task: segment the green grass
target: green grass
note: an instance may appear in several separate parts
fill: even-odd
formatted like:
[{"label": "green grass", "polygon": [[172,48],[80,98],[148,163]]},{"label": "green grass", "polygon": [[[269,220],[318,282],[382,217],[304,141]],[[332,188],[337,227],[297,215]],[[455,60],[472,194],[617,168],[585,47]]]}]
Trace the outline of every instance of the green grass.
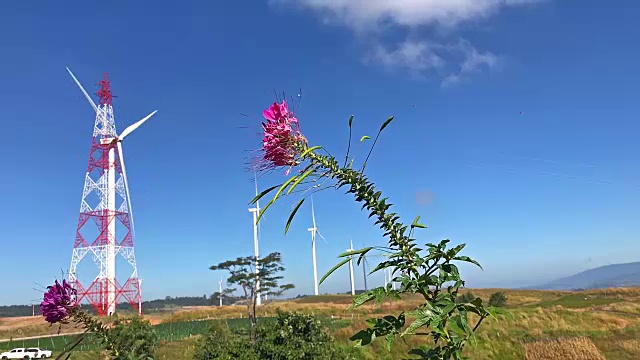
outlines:
[{"label": "green grass", "polygon": [[572,294],[570,295],[566,295],[554,300],[545,301],[535,304],[528,305],[527,307],[539,307],[546,308],[559,305],[568,308],[583,308],[595,306],[602,306],[624,301],[623,299],[613,298],[608,297],[579,294]]}]

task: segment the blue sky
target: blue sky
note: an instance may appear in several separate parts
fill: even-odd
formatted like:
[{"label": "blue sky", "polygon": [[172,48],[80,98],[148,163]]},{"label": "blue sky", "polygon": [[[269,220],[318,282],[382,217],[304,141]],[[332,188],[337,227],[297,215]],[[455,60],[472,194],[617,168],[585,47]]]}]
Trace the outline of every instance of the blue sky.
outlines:
[{"label": "blue sky", "polygon": [[[297,115],[309,140],[343,156],[346,149],[348,115],[355,115],[354,136],[371,135],[390,114],[397,118],[378,143],[367,171],[408,222],[417,214],[429,228],[421,234],[420,241],[436,241],[445,238],[469,244],[466,253],[483,263],[485,271],[463,267],[469,286],[517,286],[533,284],[609,263],[638,261],[639,233],[638,100],[640,48],[631,44],[638,35],[639,4],[631,0],[615,2],[493,0],[482,2],[407,1],[386,5],[385,1],[302,0],[218,2],[154,2],[152,6],[129,2],[89,3],[84,2],[40,3],[5,1],[0,4],[0,80],[3,174],[0,178],[0,238],[3,244],[0,304],[38,302],[42,288],[69,267],[94,117],[91,109],[65,70],[68,65],[91,93],[106,70],[110,75],[118,130],[158,108],[157,115],[127,139],[124,146],[136,224],[136,250],[145,298],[212,293],[221,274],[207,270],[211,264],[252,253],[251,214],[246,210],[253,191],[252,175],[243,165],[247,152],[259,148],[261,111],[274,100],[273,89],[294,95],[302,88],[302,101]],[[318,241],[319,273],[329,269],[352,238],[356,246],[381,244],[380,234],[352,199],[340,192],[321,192],[314,197],[319,228],[328,242]],[[282,232],[291,200],[275,206],[262,223],[261,252],[282,251],[288,279],[298,287],[292,294],[313,292],[308,207],[303,208],[286,238]],[[321,292],[349,291],[346,267],[321,286]],[[261,189],[283,180],[282,172],[260,178]],[[433,199],[425,205],[417,199],[426,192]],[[364,156],[366,149],[356,145],[356,161]],[[382,275],[372,275],[370,285],[381,284]]]}]

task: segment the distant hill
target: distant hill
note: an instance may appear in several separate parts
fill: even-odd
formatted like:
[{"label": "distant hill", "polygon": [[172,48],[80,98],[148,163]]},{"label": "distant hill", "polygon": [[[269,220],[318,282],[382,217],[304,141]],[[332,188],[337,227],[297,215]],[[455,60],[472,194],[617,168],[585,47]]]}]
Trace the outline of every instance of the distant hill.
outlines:
[{"label": "distant hill", "polygon": [[640,262],[632,262],[634,263],[617,264],[607,265],[584,271],[574,275],[556,280],[542,285],[529,287],[526,289],[535,290],[575,290],[603,288],[640,286]]}]

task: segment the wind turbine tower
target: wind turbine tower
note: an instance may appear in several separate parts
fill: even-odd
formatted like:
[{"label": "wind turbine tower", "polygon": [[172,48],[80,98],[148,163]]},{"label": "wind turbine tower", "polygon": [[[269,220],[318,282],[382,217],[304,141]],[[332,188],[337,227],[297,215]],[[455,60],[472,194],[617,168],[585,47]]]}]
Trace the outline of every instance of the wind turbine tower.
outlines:
[{"label": "wind turbine tower", "polygon": [[314,279],[314,293],[316,296],[319,295],[318,280],[317,272],[316,251],[316,234],[320,236],[326,243],[326,241],[322,235],[319,231],[316,225],[315,213],[314,208],[313,201],[313,197],[311,197],[312,215],[312,221],[313,227],[309,228],[308,231],[311,232],[312,238],[312,256]]},{"label": "wind turbine tower", "polygon": [[223,280],[221,276],[221,279],[219,283],[219,306],[221,307],[223,306],[222,293],[222,284]]},{"label": "wind turbine tower", "polygon": [[[351,292],[352,296],[355,296],[355,287],[354,274],[353,259],[353,255],[350,256],[349,265],[350,278]],[[353,251],[353,245],[351,240],[350,242],[350,248],[346,251]]]},{"label": "wind turbine tower", "polygon": [[363,272],[364,286],[364,290],[367,291],[368,291],[367,278],[367,269],[366,271],[367,259],[365,254],[363,257],[362,266]]},{"label": "wind turbine tower", "polygon": [[[95,103],[71,71],[67,70],[90,104],[95,114],[95,119],[88,167],[86,172],[77,228],[69,273],[69,282],[77,291],[77,301],[87,300],[99,316],[113,315],[119,301],[125,299],[140,315],[142,312],[141,301],[141,280],[138,275],[134,249],[135,231],[127,176],[123,155],[122,141],[130,134],[157,112],[155,111],[128,127],[118,136],[116,132],[110,85],[106,72],[98,90],[99,104]],[[77,272],[78,266],[87,255],[91,256],[99,272],[91,282],[81,282]],[[119,253],[133,269],[126,281],[121,285],[116,278],[116,258]]]},{"label": "wind turbine tower", "polygon": [[[256,201],[256,207],[248,209],[253,215],[253,226],[254,248],[254,255],[256,259],[259,259],[258,231],[257,219],[260,212],[259,201]],[[260,283],[259,278],[259,268],[256,263],[255,271],[257,275],[256,288],[256,305],[259,306],[261,305]],[[258,195],[257,176],[254,171],[255,194]]]}]

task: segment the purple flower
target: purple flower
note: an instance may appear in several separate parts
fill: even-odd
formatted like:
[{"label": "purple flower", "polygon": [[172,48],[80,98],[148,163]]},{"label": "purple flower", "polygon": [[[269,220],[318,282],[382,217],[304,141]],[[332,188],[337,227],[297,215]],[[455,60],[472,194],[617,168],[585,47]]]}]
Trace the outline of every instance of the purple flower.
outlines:
[{"label": "purple flower", "polygon": [[44,294],[44,298],[41,304],[41,314],[45,316],[45,320],[50,323],[57,323],[64,322],[70,314],[73,309],[78,305],[75,298],[76,290],[71,287],[64,279],[61,285],[57,280],[56,280],[54,285],[47,287],[48,291]]}]

